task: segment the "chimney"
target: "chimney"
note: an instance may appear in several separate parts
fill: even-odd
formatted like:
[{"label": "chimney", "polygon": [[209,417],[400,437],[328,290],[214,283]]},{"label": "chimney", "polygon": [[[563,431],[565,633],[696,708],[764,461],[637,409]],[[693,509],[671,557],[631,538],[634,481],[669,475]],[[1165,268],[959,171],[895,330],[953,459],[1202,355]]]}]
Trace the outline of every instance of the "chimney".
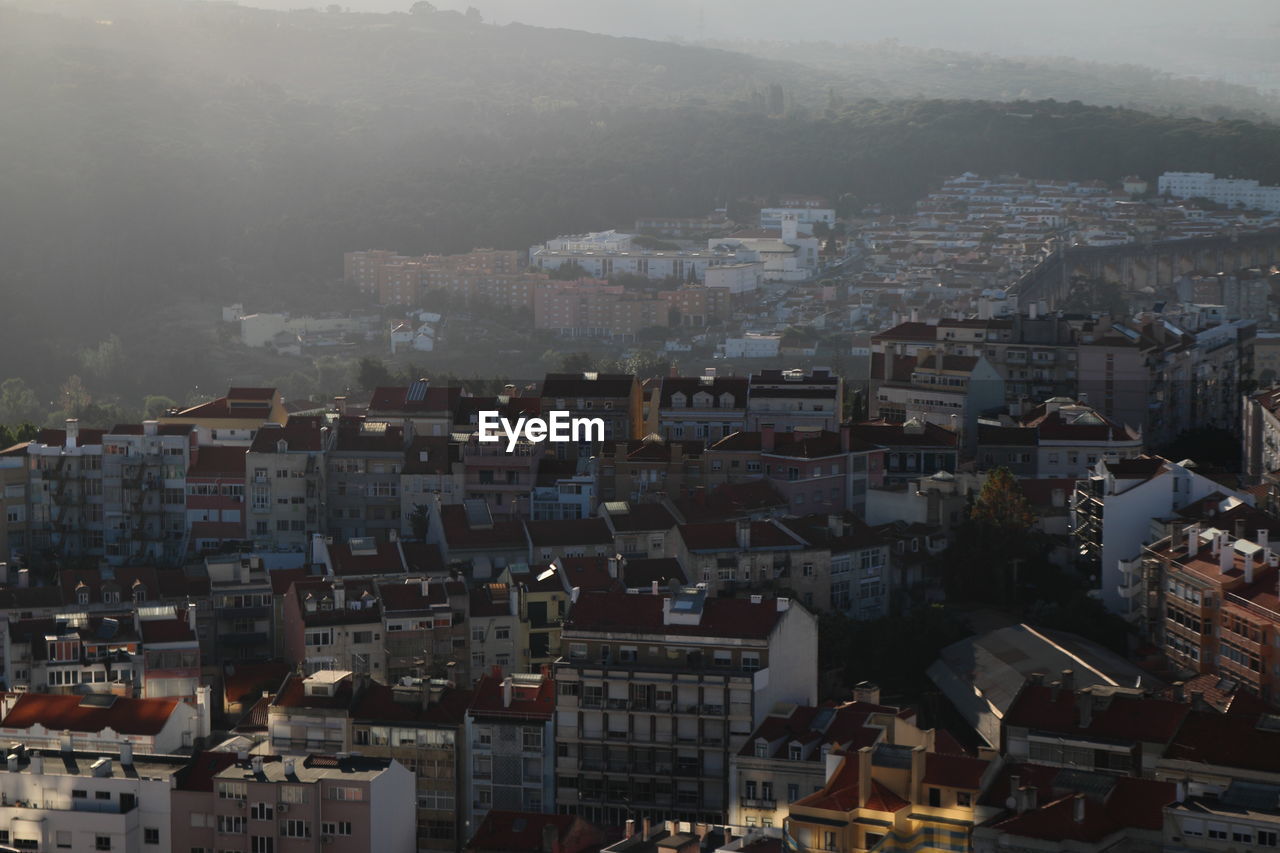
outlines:
[{"label": "chimney", "polygon": [[450,661],[446,663],[446,683],[448,687],[452,688],[456,686],[455,674],[457,665],[456,661]]},{"label": "chimney", "polygon": [[511,616],[518,617],[520,613],[519,606],[519,589],[515,583],[511,583],[508,588],[509,594],[509,612]]},{"label": "chimney", "polygon": [[296,768],[295,759],[291,758],[286,758],[284,761],[284,774],[286,778],[296,776]]},{"label": "chimney", "polygon": [[7,755],[7,770],[11,773],[16,773],[18,770],[18,757],[17,753],[12,752]]},{"label": "chimney", "polygon": [[750,549],[751,545],[751,519],[745,519],[736,521],[736,536],[738,548],[744,550]]},{"label": "chimney", "polygon": [[[1255,564],[1252,557],[1246,557],[1244,560],[1244,579],[1246,584],[1252,584],[1254,579],[1254,568]],[[1258,551],[1259,560],[1265,560],[1265,551]]]},{"label": "chimney", "polygon": [[634,836],[635,828],[635,820],[628,818],[625,823],[625,838],[629,839]]},{"label": "chimney", "polygon": [[775,431],[773,427],[765,427],[761,430],[760,437],[761,449],[766,452],[770,452],[774,450],[775,442]]},{"label": "chimney", "polygon": [[1076,694],[1076,701],[1080,728],[1087,728],[1091,725],[1093,710],[1093,697],[1091,693],[1087,692],[1080,692]]},{"label": "chimney", "polygon": [[1224,535],[1216,533],[1211,542],[1212,553],[1214,557],[1220,557],[1223,544]]},{"label": "chimney", "polygon": [[1075,823],[1083,823],[1085,818],[1085,805],[1086,801],[1083,794],[1076,794],[1073,803],[1073,819]]},{"label": "chimney", "polygon": [[1245,538],[1245,527],[1246,521],[1242,518],[1237,518],[1234,523],[1234,537],[1236,540]]},{"label": "chimney", "polygon": [[642,839],[647,839],[650,834],[651,822],[650,818],[647,816],[642,819]]},{"label": "chimney", "polygon": [[90,767],[93,776],[101,778],[110,777],[112,774],[112,762],[110,758],[106,757],[101,757],[94,761]]},{"label": "chimney", "polygon": [[839,428],[840,432],[841,447],[841,451],[846,453],[849,452],[851,444],[851,426],[848,424],[841,424]]},{"label": "chimney", "polygon": [[30,585],[30,574],[29,569],[25,568],[18,569],[18,588],[28,588]]},{"label": "chimney", "polygon": [[149,420],[144,420],[142,423],[144,436],[156,436],[158,432],[158,421],[153,419]]},{"label": "chimney", "polygon": [[1201,690],[1193,690],[1189,692],[1191,706],[1195,710],[1204,710],[1207,708],[1207,704],[1204,699],[1204,692]]},{"label": "chimney", "polygon": [[263,770],[263,758],[260,756],[254,756],[251,760],[251,769],[254,774],[262,774]]},{"label": "chimney", "polygon": [[1265,549],[1269,544],[1269,528],[1258,528],[1256,535],[1256,544],[1261,548]]},{"label": "chimney", "polygon": [[655,578],[651,583],[651,594],[655,596],[659,594],[659,581]]},{"label": "chimney", "polygon": [[1062,685],[1060,681],[1056,680],[1050,683],[1050,698],[1052,703],[1057,703],[1061,690]]},{"label": "chimney", "polygon": [[777,612],[781,613],[786,611],[790,608],[791,599],[788,597],[777,597],[776,602]]},{"label": "chimney", "polygon": [[865,703],[878,705],[880,703],[881,693],[879,686],[873,682],[867,681],[861,681],[854,686],[853,691],[853,697],[855,701]]},{"label": "chimney", "polygon": [[1027,681],[1030,685],[1037,686],[1043,686],[1045,674],[1042,672],[1033,672],[1028,676]]},{"label": "chimney", "polygon": [[122,767],[129,767],[133,765],[133,745],[127,741],[123,741],[120,745],[119,759]]},{"label": "chimney", "polygon": [[1074,675],[1073,670],[1068,668],[1061,671],[1061,681],[1063,688],[1069,691],[1074,691]]},{"label": "chimney", "polygon": [[1233,568],[1234,562],[1234,547],[1222,549],[1218,556],[1220,573],[1225,574]]},{"label": "chimney", "polygon": [[198,605],[191,601],[187,606],[187,620],[190,630],[195,634],[197,630],[197,615]]},{"label": "chimney", "polygon": [[608,572],[610,577],[616,579],[619,573],[619,555],[615,555],[608,558],[607,562]]},{"label": "chimney", "polygon": [[1024,806],[1024,811],[1028,811],[1035,810],[1038,806],[1038,790],[1036,786],[1027,786],[1022,789],[1022,795]]},{"label": "chimney", "polygon": [[502,693],[503,707],[508,709],[511,705],[513,692],[513,680],[511,676],[507,676],[502,682]]},{"label": "chimney", "polygon": [[74,751],[73,741],[73,737],[69,731],[64,731],[60,736],[59,740],[60,752],[67,753]]},{"label": "chimney", "polygon": [[65,441],[64,445],[66,450],[73,450],[77,448],[78,436],[78,419],[74,418],[69,418],[65,420]]},{"label": "chimney", "polygon": [[29,761],[29,772],[34,775],[43,775],[43,755],[38,751],[33,751],[30,756]]},{"label": "chimney", "polygon": [[429,578],[425,577],[420,582],[420,594],[425,599],[429,597]]},{"label": "chimney", "polygon": [[1009,777],[1009,796],[1015,798],[1015,807],[1018,807],[1020,812],[1020,806],[1021,802],[1018,798],[1019,794],[1021,778],[1019,774],[1011,774]]}]

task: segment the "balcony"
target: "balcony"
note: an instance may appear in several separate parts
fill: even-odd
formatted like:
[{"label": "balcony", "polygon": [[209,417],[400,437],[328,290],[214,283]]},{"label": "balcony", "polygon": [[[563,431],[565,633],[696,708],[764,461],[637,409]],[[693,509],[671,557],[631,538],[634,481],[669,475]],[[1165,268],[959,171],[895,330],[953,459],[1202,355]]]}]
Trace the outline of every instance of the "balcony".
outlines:
[{"label": "balcony", "polygon": [[776,809],[776,800],[760,798],[742,797],[739,804],[744,808]]}]

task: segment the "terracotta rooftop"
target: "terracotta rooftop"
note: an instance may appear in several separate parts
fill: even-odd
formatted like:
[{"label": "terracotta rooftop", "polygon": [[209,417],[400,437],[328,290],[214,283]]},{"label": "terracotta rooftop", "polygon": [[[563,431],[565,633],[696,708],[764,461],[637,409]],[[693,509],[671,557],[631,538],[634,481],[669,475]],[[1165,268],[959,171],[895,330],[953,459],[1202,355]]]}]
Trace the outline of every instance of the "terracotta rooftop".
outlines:
[{"label": "terracotta rooftop", "polygon": [[65,730],[96,733],[108,728],[125,735],[152,736],[159,734],[168,722],[178,703],[176,699],[138,699],[120,696],[105,707],[84,704],[85,695],[57,695],[38,693],[26,693],[21,695],[0,724],[4,729],[26,729],[36,725],[52,731]]}]

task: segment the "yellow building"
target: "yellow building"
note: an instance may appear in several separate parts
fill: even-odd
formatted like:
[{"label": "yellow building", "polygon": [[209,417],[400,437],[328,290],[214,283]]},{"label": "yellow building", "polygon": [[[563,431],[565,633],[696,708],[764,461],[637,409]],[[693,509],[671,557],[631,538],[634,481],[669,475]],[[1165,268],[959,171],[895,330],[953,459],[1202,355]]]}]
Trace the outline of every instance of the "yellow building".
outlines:
[{"label": "yellow building", "polygon": [[958,853],[969,850],[972,829],[1000,810],[978,805],[978,796],[989,776],[999,769],[996,760],[935,752],[933,732],[908,727],[894,727],[894,737],[828,758],[829,776],[821,790],[792,803],[785,831],[788,849],[802,851],[865,851],[876,847],[884,853]]},{"label": "yellow building", "polygon": [[281,394],[275,388],[232,387],[224,397],[179,410],[171,410],[158,419],[160,424],[193,424],[198,428],[199,445],[249,446],[261,425],[268,423],[285,424],[289,418]]}]

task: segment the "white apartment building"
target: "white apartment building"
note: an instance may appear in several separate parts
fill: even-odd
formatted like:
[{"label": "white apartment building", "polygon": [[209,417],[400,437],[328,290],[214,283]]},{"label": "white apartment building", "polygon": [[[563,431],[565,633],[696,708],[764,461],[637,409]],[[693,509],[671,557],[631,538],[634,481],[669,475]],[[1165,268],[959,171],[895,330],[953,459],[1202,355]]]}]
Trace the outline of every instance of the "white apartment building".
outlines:
[{"label": "white apartment building", "polygon": [[1182,199],[1193,198],[1203,198],[1232,207],[1243,206],[1247,208],[1276,212],[1280,210],[1280,186],[1264,186],[1254,179],[1220,178],[1209,172],[1165,172],[1157,181],[1158,194]]},{"label": "white apartment building", "polygon": [[134,755],[132,744],[122,741],[109,751],[43,753],[20,743],[10,747],[0,781],[0,844],[6,849],[33,850],[109,851],[115,853],[171,850],[171,787],[173,775],[187,762],[184,757]]},{"label": "white apartment building", "polygon": [[724,344],[724,357],[728,359],[755,358],[776,358],[780,350],[781,336],[754,332],[746,332],[742,337],[734,338],[726,338]]}]

